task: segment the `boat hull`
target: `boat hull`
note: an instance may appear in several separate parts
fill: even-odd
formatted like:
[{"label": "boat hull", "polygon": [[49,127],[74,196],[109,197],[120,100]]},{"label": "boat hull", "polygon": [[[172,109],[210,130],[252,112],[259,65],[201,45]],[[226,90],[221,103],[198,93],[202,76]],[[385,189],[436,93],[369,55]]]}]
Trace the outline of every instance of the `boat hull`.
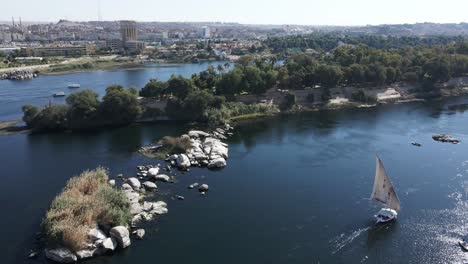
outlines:
[{"label": "boat hull", "polygon": [[398,214],[395,210],[388,208],[383,208],[374,216],[376,219],[376,224],[383,223],[385,223],[393,221],[397,219]]}]

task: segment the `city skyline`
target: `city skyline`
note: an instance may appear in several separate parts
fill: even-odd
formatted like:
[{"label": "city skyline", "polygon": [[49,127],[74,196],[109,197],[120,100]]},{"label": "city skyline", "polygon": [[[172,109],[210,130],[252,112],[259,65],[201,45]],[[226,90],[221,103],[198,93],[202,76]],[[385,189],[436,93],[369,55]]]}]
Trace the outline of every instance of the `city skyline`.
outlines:
[{"label": "city skyline", "polygon": [[[67,2],[55,0],[45,0],[40,2],[29,0],[24,0],[22,6],[12,2],[3,3],[3,8],[8,11],[0,15],[0,21],[11,23],[12,16],[17,21],[20,16],[24,22],[53,22],[63,19],[74,21],[94,21],[101,20],[105,21],[124,20],[128,19],[143,22],[219,22],[249,24],[259,24],[280,25],[284,24],[297,25],[339,25],[344,26],[415,23],[431,22],[438,23],[453,23],[468,22],[464,10],[468,9],[468,2],[461,0],[446,0],[443,6],[437,5],[437,1],[430,1],[416,0],[412,1],[396,0],[389,5],[386,1],[356,0],[355,1],[331,0],[326,2],[299,0],[282,1],[272,0],[267,6],[258,1],[241,0],[234,2],[220,4],[213,0],[201,0],[196,3],[184,0],[173,1],[170,5],[166,3],[160,3],[148,0],[123,1],[99,0],[85,0],[78,2]],[[30,8],[24,9],[24,4]]]}]

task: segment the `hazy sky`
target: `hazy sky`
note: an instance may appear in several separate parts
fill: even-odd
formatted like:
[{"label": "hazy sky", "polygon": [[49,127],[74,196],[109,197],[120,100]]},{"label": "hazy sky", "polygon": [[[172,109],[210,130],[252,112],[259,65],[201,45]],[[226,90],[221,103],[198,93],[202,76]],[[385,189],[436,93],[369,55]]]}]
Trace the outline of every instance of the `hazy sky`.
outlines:
[{"label": "hazy sky", "polygon": [[139,21],[212,21],[247,23],[258,24],[293,24],[316,25],[354,25],[377,24],[390,24],[424,22],[468,22],[468,0],[303,0],[161,0],[3,0],[0,4],[0,20],[11,21],[11,16],[22,17],[23,21],[55,21],[62,19],[85,21],[98,19],[98,7],[100,1],[102,20],[132,19]]}]

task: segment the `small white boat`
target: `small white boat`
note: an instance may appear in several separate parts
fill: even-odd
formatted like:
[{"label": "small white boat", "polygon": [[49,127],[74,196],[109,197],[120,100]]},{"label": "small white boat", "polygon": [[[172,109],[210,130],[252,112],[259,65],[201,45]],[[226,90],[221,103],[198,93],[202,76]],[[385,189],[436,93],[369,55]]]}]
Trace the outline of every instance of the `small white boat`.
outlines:
[{"label": "small white boat", "polygon": [[385,223],[393,220],[397,218],[400,207],[400,201],[397,195],[394,187],[389,177],[386,172],[382,162],[378,156],[376,158],[376,172],[374,182],[373,191],[372,189],[371,199],[379,202],[385,205],[375,216],[377,223]]},{"label": "small white boat", "polygon": [[69,83],[68,88],[80,88],[81,87],[80,84],[70,84]]},{"label": "small white boat", "polygon": [[58,93],[55,93],[54,92],[53,97],[63,97],[67,95],[63,92],[56,92]]},{"label": "small white boat", "polygon": [[461,240],[463,241],[459,241],[458,245],[459,243],[460,247],[465,251],[468,251],[468,244],[464,241],[466,240]]}]

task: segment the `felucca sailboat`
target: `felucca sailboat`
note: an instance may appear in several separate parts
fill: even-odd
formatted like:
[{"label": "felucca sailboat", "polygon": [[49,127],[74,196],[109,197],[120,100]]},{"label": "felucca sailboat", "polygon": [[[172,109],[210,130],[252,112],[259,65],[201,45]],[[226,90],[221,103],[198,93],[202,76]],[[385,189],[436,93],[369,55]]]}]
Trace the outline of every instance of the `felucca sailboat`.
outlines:
[{"label": "felucca sailboat", "polygon": [[374,184],[371,196],[371,199],[379,202],[385,205],[375,216],[377,223],[383,223],[388,222],[397,218],[398,213],[400,210],[400,201],[397,195],[394,187],[389,177],[386,172],[382,162],[378,156],[376,156],[376,170]]}]

